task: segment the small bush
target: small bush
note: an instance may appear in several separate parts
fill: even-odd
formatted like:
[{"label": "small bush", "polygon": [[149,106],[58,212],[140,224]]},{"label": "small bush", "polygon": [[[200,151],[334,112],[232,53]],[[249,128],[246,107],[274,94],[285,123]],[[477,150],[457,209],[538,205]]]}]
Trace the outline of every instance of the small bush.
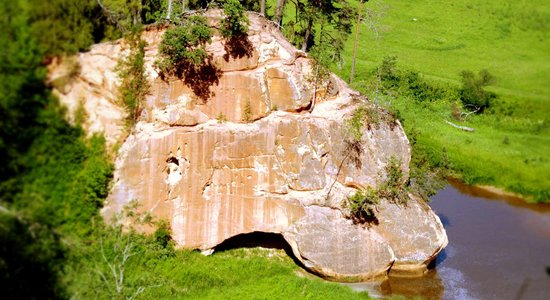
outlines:
[{"label": "small bush", "polygon": [[221,35],[225,38],[230,38],[236,36],[246,35],[248,31],[249,20],[245,10],[242,4],[237,0],[226,0],[223,6],[225,17],[221,22],[220,27],[220,31]]},{"label": "small bush", "polygon": [[183,22],[181,26],[175,27],[167,30],[164,35],[159,48],[159,57],[155,63],[161,72],[168,74],[180,74],[190,66],[195,66],[203,64],[208,57],[205,47],[207,43],[210,43],[213,33],[212,29],[208,26],[206,18],[202,16],[191,16]]},{"label": "small bush", "polygon": [[171,235],[172,234],[171,230],[170,225],[167,221],[163,220],[157,222],[157,228],[154,233],[154,239],[158,246],[162,247],[161,248],[173,251],[174,249],[174,242]]},{"label": "small bush", "polygon": [[389,56],[384,58],[380,66],[376,69],[375,74],[380,81],[384,93],[392,95],[399,95],[411,97],[413,99],[420,102],[431,102],[443,99],[455,97],[455,91],[449,87],[438,85],[424,79],[419,73],[414,71],[400,70],[397,66],[397,57],[393,56]]},{"label": "small bush", "polygon": [[360,141],[363,134],[363,130],[367,129],[368,130],[378,129],[382,123],[389,125],[392,130],[397,124],[397,118],[396,114],[392,112],[374,104],[361,104],[356,108],[351,117],[345,121],[344,126],[346,132],[345,135],[355,141]]},{"label": "small bush", "polygon": [[245,105],[243,111],[242,120],[246,122],[248,122],[252,120],[252,109],[250,100],[247,100],[245,103]]},{"label": "small bush", "polygon": [[395,203],[400,202],[405,203],[407,198],[406,192],[408,192],[406,188],[406,184],[403,172],[401,168],[401,162],[396,158],[393,155],[389,160],[385,167],[385,171],[387,178],[383,183],[378,189],[378,196],[389,200]]},{"label": "small bush", "polygon": [[358,191],[346,200],[348,201],[344,205],[350,209],[350,217],[354,223],[359,224],[366,223],[377,222],[376,214],[375,213],[376,209],[376,205],[379,204],[380,199],[376,194],[376,190],[370,188],[366,188],[368,189]]},{"label": "small bush", "polygon": [[400,72],[397,68],[396,64],[397,64],[397,56],[385,56],[381,64],[376,71],[377,75],[385,89],[388,90],[394,89],[399,87],[401,79],[400,76]]},{"label": "small bush", "polygon": [[496,94],[485,90],[484,88],[495,83],[496,81],[495,77],[486,70],[481,70],[477,76],[471,71],[466,70],[461,72],[462,80],[462,87],[460,90],[460,98],[465,108],[481,113],[491,105],[491,101],[496,98]]},{"label": "small bush", "polygon": [[446,97],[446,90],[442,88],[431,82],[426,81],[419,73],[412,71],[407,71],[403,73],[401,80],[401,87],[404,89],[404,93],[409,96],[420,102],[429,101],[433,102],[442,99]]},{"label": "small bush", "polygon": [[224,123],[227,121],[227,117],[221,112],[220,112],[217,117],[218,118],[216,118],[219,124]]},{"label": "small bush", "polygon": [[401,164],[399,160],[392,156],[389,160],[384,170],[386,175],[386,180],[376,188],[369,188],[358,191],[343,203],[344,207],[349,208],[350,212],[349,217],[356,223],[360,224],[373,222],[376,223],[378,221],[375,214],[377,203],[378,205],[383,198],[393,203],[405,204],[408,198],[408,187],[401,168]]},{"label": "small bush", "polygon": [[119,61],[117,68],[118,75],[121,80],[121,85],[119,89],[121,96],[121,101],[127,112],[127,117],[128,125],[131,126],[137,121],[141,111],[141,105],[149,91],[150,86],[146,76],[144,64],[146,42],[141,39],[139,32],[133,32],[126,39],[130,46],[130,54],[125,58]]},{"label": "small bush", "polygon": [[345,128],[348,134],[352,139],[356,141],[360,141],[363,135],[364,122],[366,115],[366,108],[363,106],[359,106],[353,113],[352,117],[345,121]]},{"label": "small bush", "polygon": [[82,126],[87,122],[89,117],[87,112],[85,108],[85,102],[84,98],[80,98],[78,102],[78,104],[74,112],[74,124],[78,126]]}]

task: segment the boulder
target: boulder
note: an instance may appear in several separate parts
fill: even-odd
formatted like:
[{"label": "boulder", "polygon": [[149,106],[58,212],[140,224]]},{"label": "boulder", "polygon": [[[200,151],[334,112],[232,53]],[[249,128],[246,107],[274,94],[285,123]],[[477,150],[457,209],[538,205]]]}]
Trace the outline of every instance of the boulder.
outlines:
[{"label": "boulder", "polygon": [[[207,85],[184,78],[162,78],[153,64],[164,29],[150,28],[141,37],[147,41],[145,64],[151,87],[138,122],[126,139],[124,133],[124,111],[117,101],[116,61],[128,52],[123,41],[96,45],[78,56],[83,72],[66,93],[57,92],[71,112],[81,98],[91,118],[85,128],[90,132],[104,132],[110,145],[121,143],[115,162],[114,183],[101,214],[108,220],[120,213],[126,205],[136,201],[138,211],[169,222],[176,245],[209,252],[222,242],[236,235],[254,232],[281,233],[291,246],[296,257],[309,270],[329,279],[348,281],[367,280],[385,276],[390,269],[407,274],[421,274],[448,241],[440,221],[427,204],[412,195],[406,205],[383,202],[377,208],[378,224],[355,224],[345,217],[344,200],[360,188],[377,186],[385,179],[384,168],[391,156],[397,158],[406,178],[410,159],[409,142],[399,122],[349,88],[337,76],[331,76],[328,89],[318,94],[313,105],[312,63],[305,53],[295,49],[270,22],[256,15],[250,15],[251,25],[244,52],[237,52],[217,35],[207,48],[212,57],[211,73]],[[366,126],[354,159],[350,159],[349,134],[345,122],[360,105],[377,111],[381,118]],[[208,11],[209,23],[215,27],[220,18],[220,11]],[[101,57],[101,63],[95,63],[95,57]],[[138,227],[146,232],[153,228]]]}]

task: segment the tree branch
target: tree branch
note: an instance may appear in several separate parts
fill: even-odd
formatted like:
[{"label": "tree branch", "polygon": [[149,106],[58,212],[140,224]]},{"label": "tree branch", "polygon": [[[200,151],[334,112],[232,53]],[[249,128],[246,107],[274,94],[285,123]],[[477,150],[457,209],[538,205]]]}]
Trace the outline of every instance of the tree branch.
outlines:
[{"label": "tree branch", "polygon": [[458,129],[460,129],[464,131],[470,132],[474,132],[476,130],[473,128],[464,126],[460,126],[455,124],[451,122],[446,120],[445,122],[450,125]]}]

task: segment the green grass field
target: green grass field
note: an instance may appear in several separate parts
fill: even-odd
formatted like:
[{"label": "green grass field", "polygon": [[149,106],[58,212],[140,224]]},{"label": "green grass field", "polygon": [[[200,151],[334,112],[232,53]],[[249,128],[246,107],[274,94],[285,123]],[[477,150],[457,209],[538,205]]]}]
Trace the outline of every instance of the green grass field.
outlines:
[{"label": "green grass field", "polygon": [[304,272],[281,250],[272,250],[250,249],[245,248],[227,251],[216,254],[211,257],[205,257],[195,252],[180,252],[177,257],[178,262],[170,261],[156,268],[163,271],[158,273],[167,283],[172,282],[174,288],[186,289],[180,293],[171,293],[171,289],[166,287],[158,290],[151,289],[144,294],[144,298],[171,298],[175,296],[183,298],[208,299],[332,299],[370,299],[367,293],[358,293],[353,291],[348,287],[324,281],[318,278],[307,278],[299,274]]},{"label": "green grass field", "polygon": [[[449,2],[422,0],[412,2],[388,0],[368,2],[364,7],[384,13],[379,22],[379,39],[363,24],[361,28],[356,73],[352,87],[374,97],[367,83],[372,77],[372,72],[385,56],[398,56],[398,67],[420,72],[426,80],[460,87],[460,71],[470,70],[476,73],[482,69],[488,69],[497,79],[497,84],[489,89],[499,95],[490,111],[478,116],[472,116],[462,123],[451,119],[451,104],[459,99],[445,99],[420,105],[405,97],[382,97],[375,100],[386,103],[398,112],[408,134],[415,133],[418,149],[431,155],[434,160],[439,160],[445,148],[453,170],[467,183],[492,185],[525,195],[529,200],[550,200],[550,22],[550,3],[544,0],[526,1],[469,1],[461,0]],[[353,45],[353,36],[349,37],[344,55],[345,59],[343,67],[333,69],[346,81],[349,77]],[[445,120],[476,128],[474,133],[461,131],[446,124]]]},{"label": "green grass field", "polygon": [[[98,299],[120,299],[130,297],[137,294],[139,299],[371,299],[366,292],[356,292],[347,286],[325,281],[301,270],[283,250],[254,248],[243,248],[224,251],[205,257],[196,251],[186,250],[179,250],[166,255],[149,241],[142,238],[134,250],[137,255],[130,258],[125,269],[124,285],[121,294],[115,293],[114,282],[107,268],[101,264],[101,260],[81,260],[76,265],[82,266],[79,271],[68,273],[71,275],[70,294],[83,299],[93,298]],[[97,270],[105,270],[106,282],[97,281]]]}]

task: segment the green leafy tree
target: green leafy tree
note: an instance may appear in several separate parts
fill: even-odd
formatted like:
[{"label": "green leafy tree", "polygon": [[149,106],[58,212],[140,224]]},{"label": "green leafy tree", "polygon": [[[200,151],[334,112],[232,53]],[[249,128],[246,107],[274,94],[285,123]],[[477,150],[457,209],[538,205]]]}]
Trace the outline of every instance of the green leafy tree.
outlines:
[{"label": "green leafy tree", "polygon": [[347,37],[351,32],[355,11],[346,0],[316,0],[312,1],[306,0],[298,0],[295,2],[296,16],[295,20],[291,20],[284,25],[289,28],[287,30],[296,45],[300,46],[302,51],[306,51],[321,40],[320,36],[324,35],[324,42],[335,45],[333,46],[338,49],[334,52],[340,52]]},{"label": "green leafy tree", "polygon": [[462,87],[460,90],[460,98],[465,108],[478,113],[481,113],[491,105],[491,101],[496,98],[496,94],[485,90],[485,87],[494,84],[497,80],[486,70],[481,70],[477,77],[473,72],[465,70],[461,72],[462,82]]},{"label": "green leafy tree", "polygon": [[27,3],[23,7],[28,13],[30,28],[32,33],[37,39],[40,46],[44,52],[50,55],[60,55],[70,53],[74,53],[88,48],[96,39],[95,32],[101,40],[101,35],[98,22],[101,17],[95,1],[81,0],[56,0],[48,1],[32,0],[22,1]]},{"label": "green leafy tree", "polygon": [[401,162],[392,155],[388,161],[384,169],[385,176],[385,180],[375,188],[369,187],[363,190],[359,190],[354,194],[345,200],[343,204],[350,210],[350,218],[356,223],[363,223],[378,222],[375,214],[377,205],[384,199],[393,203],[399,203],[403,204],[407,202],[409,186],[405,179],[401,166]]},{"label": "green leafy tree", "polygon": [[128,31],[137,26],[143,23],[142,16],[142,10],[144,9],[144,5],[143,1],[139,0],[97,0],[97,2],[100,6],[108,21],[110,22],[123,32]]},{"label": "green leafy tree", "polygon": [[144,64],[146,42],[141,40],[139,31],[129,34],[126,40],[130,46],[130,52],[128,56],[120,61],[117,67],[118,75],[120,77],[121,81],[120,91],[123,104],[127,111],[127,119],[130,126],[136,122],[140,114],[141,108],[141,103],[143,103],[147,94],[148,94],[150,86],[146,76]]},{"label": "green leafy tree", "polygon": [[286,2],[286,0],[277,0],[276,11],[275,10],[274,22],[277,24],[281,25],[281,24],[283,20],[284,10]]},{"label": "green leafy tree", "polygon": [[[0,57],[0,182],[3,182],[22,171],[23,165],[21,157],[28,149],[34,140],[43,130],[43,123],[40,119],[41,112],[50,100],[44,84],[46,71],[42,64],[44,52],[39,43],[32,33],[27,14],[17,1],[9,1],[0,6],[0,27],[0,46],[2,50]],[[0,184],[0,191],[5,188],[9,189],[8,184]]]},{"label": "green leafy tree", "polygon": [[225,38],[230,38],[234,36],[241,36],[247,34],[249,21],[248,17],[242,4],[237,0],[226,0],[223,5],[223,9],[225,17],[222,20],[220,26],[220,31],[221,35]]},{"label": "green leafy tree", "polygon": [[183,83],[192,89],[194,94],[205,103],[212,95],[210,88],[213,84],[218,84],[221,73],[220,69],[212,62],[211,57],[206,50],[206,44],[211,42],[213,31],[208,25],[205,16],[194,15],[182,20],[181,25],[170,28],[166,31],[160,44],[158,58],[155,63],[160,72],[161,77],[170,76],[175,76],[183,80]]},{"label": "green leafy tree", "polygon": [[182,71],[191,65],[200,65],[208,58],[208,54],[205,48],[206,44],[211,42],[213,31],[207,24],[205,16],[192,16],[185,20],[181,26],[174,27],[167,30],[164,35],[159,48],[159,57],[156,63],[157,67],[164,73],[169,74],[181,74]]}]

